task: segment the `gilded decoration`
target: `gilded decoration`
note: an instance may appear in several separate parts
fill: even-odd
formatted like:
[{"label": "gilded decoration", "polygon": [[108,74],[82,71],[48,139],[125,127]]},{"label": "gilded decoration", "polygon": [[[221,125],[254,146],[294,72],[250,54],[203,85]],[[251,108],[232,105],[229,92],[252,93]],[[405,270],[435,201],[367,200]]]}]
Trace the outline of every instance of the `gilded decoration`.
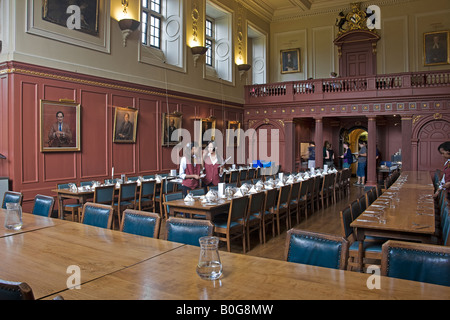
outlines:
[{"label": "gilded decoration", "polygon": [[361,3],[360,2],[356,3],[351,3],[351,10],[348,12],[341,11],[336,19],[336,25],[339,29],[338,36],[339,36],[349,31],[358,30],[369,30],[375,32],[375,29],[369,29],[368,24],[368,20],[369,16],[367,12],[361,9]]}]

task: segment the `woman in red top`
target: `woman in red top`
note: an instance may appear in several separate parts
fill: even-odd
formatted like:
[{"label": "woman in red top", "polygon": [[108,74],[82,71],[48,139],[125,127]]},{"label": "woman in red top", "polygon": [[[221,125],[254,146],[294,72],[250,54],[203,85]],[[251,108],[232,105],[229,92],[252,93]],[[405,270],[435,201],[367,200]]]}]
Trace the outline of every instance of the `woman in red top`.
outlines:
[{"label": "woman in red top", "polygon": [[195,142],[191,142],[186,145],[184,156],[180,162],[180,176],[183,180],[182,185],[182,192],[185,197],[189,191],[195,189],[199,187],[199,181],[202,168],[201,164],[201,160],[198,154],[198,147]]},{"label": "woman in red top", "polygon": [[223,162],[221,158],[217,155],[216,151],[217,147],[214,141],[210,141],[207,146],[207,147],[204,151],[203,163],[205,176],[202,181],[205,188],[209,186],[217,186],[221,179],[223,172],[223,166],[220,166]]}]

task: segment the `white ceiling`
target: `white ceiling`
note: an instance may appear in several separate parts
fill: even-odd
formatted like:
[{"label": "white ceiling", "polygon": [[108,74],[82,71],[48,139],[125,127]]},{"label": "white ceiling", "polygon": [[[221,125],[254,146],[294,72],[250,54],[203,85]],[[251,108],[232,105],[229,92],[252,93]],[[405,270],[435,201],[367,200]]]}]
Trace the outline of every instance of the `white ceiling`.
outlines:
[{"label": "white ceiling", "polygon": [[248,9],[269,22],[275,21],[281,19],[318,12],[331,12],[335,11],[338,12],[344,9],[350,8],[350,3],[357,1],[355,0],[280,0],[243,0],[239,2]]}]

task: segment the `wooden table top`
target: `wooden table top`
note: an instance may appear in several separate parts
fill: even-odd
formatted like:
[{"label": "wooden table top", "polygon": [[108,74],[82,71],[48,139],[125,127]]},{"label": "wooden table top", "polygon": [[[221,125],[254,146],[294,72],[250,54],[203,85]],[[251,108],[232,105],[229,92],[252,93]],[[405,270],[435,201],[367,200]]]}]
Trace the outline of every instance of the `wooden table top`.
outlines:
[{"label": "wooden table top", "polygon": [[[85,225],[78,223],[66,221],[68,223],[60,223],[50,227],[7,237],[0,238],[0,278],[11,281],[20,281],[27,282],[32,288],[36,298],[41,298],[53,293],[67,289],[67,279],[71,275],[67,273],[67,268],[72,265],[79,266],[81,271],[81,281],[85,282],[108,274],[117,271],[176,248],[181,244],[104,229]],[[54,218],[55,223],[61,221]]]},{"label": "wooden table top", "polygon": [[[385,230],[428,235],[433,235],[435,232],[434,201],[432,196],[433,192],[433,187],[431,184],[429,172],[403,172],[395,183],[386,191],[356,219],[351,224],[352,227],[359,228]],[[395,208],[390,207],[391,198],[398,198],[399,202],[395,202]],[[385,219],[385,224],[379,221]]]},{"label": "wooden table top", "polygon": [[384,277],[380,278],[380,289],[368,289],[367,284],[370,274],[324,268],[221,251],[220,255],[224,272],[219,280],[211,281],[200,279],[196,272],[200,249],[197,247],[185,245],[133,266],[110,274],[83,285],[80,290],[65,291],[60,294],[66,299],[107,299],[111,300],[122,299],[161,299],[184,300],[287,300],[310,299],[450,299],[450,288],[448,287]]},{"label": "wooden table top", "polygon": [[22,216],[23,223],[23,227],[19,230],[10,230],[5,228],[4,225],[6,210],[0,208],[0,237],[3,237],[12,235],[31,231],[44,228],[51,227],[62,224],[69,223],[69,221],[67,221],[40,216],[27,213],[23,213],[23,218]]}]

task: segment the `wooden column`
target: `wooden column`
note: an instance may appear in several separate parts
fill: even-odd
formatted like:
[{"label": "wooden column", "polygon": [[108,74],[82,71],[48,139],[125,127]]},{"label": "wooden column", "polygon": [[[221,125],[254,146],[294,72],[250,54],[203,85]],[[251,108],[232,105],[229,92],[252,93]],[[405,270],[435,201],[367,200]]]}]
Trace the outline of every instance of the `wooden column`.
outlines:
[{"label": "wooden column", "polygon": [[367,155],[367,177],[366,186],[377,186],[376,163],[376,135],[377,137],[376,128],[376,117],[368,117],[368,143],[367,150],[368,154]]},{"label": "wooden column", "polygon": [[288,172],[294,172],[295,170],[295,140],[296,142],[295,135],[295,125],[293,121],[291,120],[285,120],[284,122],[285,138],[285,145],[284,147],[285,151],[285,155],[284,168],[282,168],[283,171]]},{"label": "wooden column", "polygon": [[323,118],[321,117],[315,117],[315,136],[314,140],[315,144],[315,167],[318,168],[322,168],[323,166]]},{"label": "wooden column", "polygon": [[402,143],[402,151],[401,149],[402,157],[402,170],[409,171],[413,170],[412,161],[412,145],[411,141],[412,129],[412,117],[408,115],[404,115],[406,116],[402,116],[401,121]]}]

